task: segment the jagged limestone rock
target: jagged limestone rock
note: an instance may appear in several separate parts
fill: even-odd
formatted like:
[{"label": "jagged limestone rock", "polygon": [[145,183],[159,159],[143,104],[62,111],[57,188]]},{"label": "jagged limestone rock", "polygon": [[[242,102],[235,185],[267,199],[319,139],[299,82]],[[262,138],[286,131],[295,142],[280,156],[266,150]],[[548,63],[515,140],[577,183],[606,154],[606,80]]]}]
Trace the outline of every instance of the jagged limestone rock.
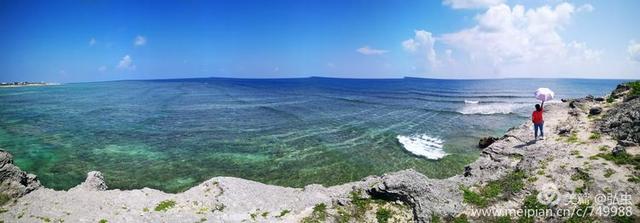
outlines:
[{"label": "jagged limestone rock", "polygon": [[92,171],[87,173],[87,177],[85,181],[79,185],[69,190],[76,190],[95,191],[102,191],[107,190],[107,186],[104,180],[104,178],[101,172],[97,171]]},{"label": "jagged limestone rock", "polygon": [[5,150],[0,149],[0,192],[9,196],[9,197],[16,198],[20,197],[34,190],[35,190],[42,186],[36,176],[32,174],[28,174],[13,164],[13,156]]}]

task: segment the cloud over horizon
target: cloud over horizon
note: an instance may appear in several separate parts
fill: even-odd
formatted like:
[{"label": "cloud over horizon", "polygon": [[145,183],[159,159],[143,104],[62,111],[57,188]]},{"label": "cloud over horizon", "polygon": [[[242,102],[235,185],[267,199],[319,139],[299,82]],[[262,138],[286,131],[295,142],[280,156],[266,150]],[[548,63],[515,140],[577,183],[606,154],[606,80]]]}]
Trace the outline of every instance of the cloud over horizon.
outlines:
[{"label": "cloud over horizon", "polygon": [[145,45],[147,41],[145,37],[140,35],[139,35],[135,37],[134,42],[134,46],[143,46]]},{"label": "cloud over horizon", "polygon": [[631,40],[627,48],[627,51],[629,55],[630,60],[634,61],[635,62],[640,62],[640,43],[636,42],[635,40]]},{"label": "cloud over horizon", "polygon": [[[562,37],[560,31],[570,24],[573,16],[578,12],[588,12],[593,11],[593,6],[586,4],[577,9],[571,3],[561,3],[554,6],[545,5],[537,8],[526,9],[521,5],[509,6],[505,4],[499,4],[488,7],[485,11],[476,15],[474,26],[454,32],[442,34],[434,38],[430,32],[422,30],[416,32],[416,37],[402,42],[403,47],[410,52],[417,51],[418,46],[423,46],[422,51],[427,51],[426,58],[430,63],[432,72],[452,73],[485,74],[490,73],[501,74],[505,73],[518,75],[534,73],[541,73],[545,74],[587,72],[589,67],[597,65],[604,51],[590,48],[585,42],[580,42],[575,40],[567,41]],[[433,49],[434,43],[443,45],[464,56],[456,58],[456,67],[449,67],[445,64],[438,63],[437,53]],[[447,48],[444,60],[453,64],[452,51]],[[446,4],[455,4],[451,1],[445,0]]]},{"label": "cloud over horizon", "polygon": [[436,66],[437,62],[436,57],[436,52],[434,49],[435,40],[432,33],[428,32],[424,30],[414,30],[414,37],[410,39],[403,41],[402,45],[405,50],[411,53],[426,57],[426,62],[432,67]]},{"label": "cloud over horizon", "polygon": [[357,51],[357,52],[364,55],[382,55],[388,52],[387,50],[384,50],[372,48],[368,46],[364,46],[355,50]]},{"label": "cloud over horizon", "polygon": [[447,5],[454,9],[470,9],[485,8],[503,3],[507,0],[444,0],[442,4]]},{"label": "cloud over horizon", "polygon": [[[381,1],[374,3],[359,0],[311,2],[300,4],[260,4],[260,0],[248,0],[256,7],[247,7],[247,2],[232,1],[222,4],[212,1],[198,1],[185,5],[174,1],[159,1],[151,8],[147,3],[135,1],[124,4],[105,2],[103,7],[68,2],[12,1],[2,6],[9,13],[0,22],[0,27],[6,27],[5,35],[0,35],[0,49],[2,53],[0,81],[44,81],[65,82],[139,78],[183,78],[209,76],[264,78],[323,76],[354,78],[398,78],[404,76],[415,76],[446,79],[507,78],[539,77],[544,78],[640,78],[640,29],[634,28],[640,20],[640,1],[492,0]],[[118,15],[108,14],[107,8],[117,10]],[[62,68],[67,75],[57,75]],[[165,9],[172,9],[169,17]],[[94,73],[115,75],[88,75]]]},{"label": "cloud over horizon", "polygon": [[136,66],[133,63],[133,61],[130,55],[127,54],[120,60],[117,66],[118,69],[127,70],[135,70]]}]

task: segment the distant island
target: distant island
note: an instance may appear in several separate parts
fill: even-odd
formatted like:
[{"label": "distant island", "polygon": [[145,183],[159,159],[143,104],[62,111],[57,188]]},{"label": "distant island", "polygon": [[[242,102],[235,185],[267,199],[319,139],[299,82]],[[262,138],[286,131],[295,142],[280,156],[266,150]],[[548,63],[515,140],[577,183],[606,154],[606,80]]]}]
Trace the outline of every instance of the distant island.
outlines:
[{"label": "distant island", "polygon": [[0,87],[15,87],[34,86],[40,86],[55,85],[55,84],[43,82],[0,82]]}]

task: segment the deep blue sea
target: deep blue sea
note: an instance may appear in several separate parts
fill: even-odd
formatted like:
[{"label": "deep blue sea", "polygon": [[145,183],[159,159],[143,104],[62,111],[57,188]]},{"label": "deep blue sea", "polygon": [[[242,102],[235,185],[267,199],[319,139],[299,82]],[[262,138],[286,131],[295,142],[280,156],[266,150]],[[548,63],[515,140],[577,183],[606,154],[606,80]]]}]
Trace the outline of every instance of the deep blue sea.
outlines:
[{"label": "deep blue sea", "polygon": [[480,137],[501,135],[509,128],[527,120],[535,103],[533,92],[540,87],[547,87],[555,91],[557,99],[591,95],[600,96],[610,92],[621,80],[549,79],[449,80],[409,78],[399,79],[342,79],[313,77],[293,79],[235,79],[213,78],[83,83],[38,87],[0,88],[0,147],[13,153],[18,166],[27,171],[37,174],[45,186],[60,189],[67,189],[83,181],[88,171],[97,170],[104,172],[109,187],[125,189],[148,187],[174,192],[183,190],[215,176],[234,176],[272,184],[300,187],[312,183],[332,185],[360,179],[365,176],[411,168],[435,178],[443,178],[462,172],[464,166],[478,158],[477,142]]}]

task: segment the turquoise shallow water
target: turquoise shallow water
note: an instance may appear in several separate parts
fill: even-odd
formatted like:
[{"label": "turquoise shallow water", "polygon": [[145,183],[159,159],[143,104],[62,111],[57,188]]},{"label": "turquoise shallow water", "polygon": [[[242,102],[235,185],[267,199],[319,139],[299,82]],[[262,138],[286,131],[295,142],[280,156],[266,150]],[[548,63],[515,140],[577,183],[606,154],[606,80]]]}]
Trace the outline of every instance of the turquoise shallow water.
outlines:
[{"label": "turquoise shallow water", "polygon": [[[41,87],[0,88],[0,147],[13,153],[20,167],[39,176],[44,185],[57,189],[68,189],[84,180],[87,171],[96,170],[104,172],[109,187],[124,189],[150,187],[174,192],[183,190],[214,176],[234,176],[272,184],[300,187],[312,183],[331,185],[357,180],[368,175],[413,168],[431,177],[443,178],[460,173],[464,166],[477,158],[478,152],[474,145],[481,136],[500,135],[510,127],[524,122],[534,103],[532,92],[539,87],[548,87],[556,91],[558,98],[606,94],[621,80],[536,79],[470,80],[397,79],[369,80],[318,78],[284,79],[228,79],[212,78],[168,80],[100,82]],[[438,150],[447,154],[442,159],[434,160],[416,155],[406,150],[411,145],[399,143],[398,137],[423,142],[429,151]]]}]

